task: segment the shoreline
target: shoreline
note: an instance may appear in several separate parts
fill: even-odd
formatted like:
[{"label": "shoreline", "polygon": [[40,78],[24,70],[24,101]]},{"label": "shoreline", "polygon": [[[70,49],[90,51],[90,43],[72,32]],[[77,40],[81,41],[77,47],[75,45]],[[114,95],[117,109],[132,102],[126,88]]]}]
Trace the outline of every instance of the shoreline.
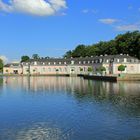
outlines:
[{"label": "shoreline", "polygon": [[112,82],[123,81],[140,81],[140,74],[127,74],[123,76],[117,77],[119,76],[113,75],[109,75],[111,76],[107,75],[103,76],[91,75],[85,75],[81,74],[77,75],[65,74],[42,74],[28,75],[12,74],[0,74],[1,77],[41,77],[45,76],[47,77],[52,76],[61,77],[65,76],[63,77],[83,77],[85,79],[89,80],[104,81]]}]

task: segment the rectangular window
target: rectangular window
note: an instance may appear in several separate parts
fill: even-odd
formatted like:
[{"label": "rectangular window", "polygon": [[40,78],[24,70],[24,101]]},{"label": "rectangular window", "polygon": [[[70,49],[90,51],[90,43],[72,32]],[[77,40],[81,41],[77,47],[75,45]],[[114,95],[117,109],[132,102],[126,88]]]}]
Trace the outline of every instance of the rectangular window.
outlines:
[{"label": "rectangular window", "polygon": [[127,61],[126,57],[125,59],[124,57],[124,63],[128,62]]}]

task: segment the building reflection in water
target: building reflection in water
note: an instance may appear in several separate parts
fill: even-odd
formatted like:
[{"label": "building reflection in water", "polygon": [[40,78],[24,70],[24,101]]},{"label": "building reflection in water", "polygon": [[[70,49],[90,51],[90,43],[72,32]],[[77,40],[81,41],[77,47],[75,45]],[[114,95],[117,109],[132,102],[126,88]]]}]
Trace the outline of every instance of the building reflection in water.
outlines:
[{"label": "building reflection in water", "polygon": [[23,91],[24,90],[26,94],[33,94],[37,95],[44,94],[53,94],[51,93],[60,94],[65,94],[73,96],[78,102],[84,101],[87,99],[92,101],[101,102],[106,102],[114,106],[119,110],[121,109],[122,111],[126,113],[125,111],[132,113],[139,113],[140,116],[140,83],[139,81],[131,82],[117,82],[119,83],[106,82],[87,80],[82,79],[84,78],[74,77],[5,77],[3,80],[3,85],[11,88],[15,90],[19,89]]},{"label": "building reflection in water", "polygon": [[[16,136],[16,139],[46,139],[50,140],[65,139],[69,140],[77,129],[81,130],[81,121],[76,121],[84,114],[85,119],[88,124],[92,123],[92,128],[100,120],[98,117],[102,117],[105,113],[109,114],[107,118],[102,120],[110,119],[109,117],[115,116],[115,119],[113,121],[119,120],[120,124],[121,124],[120,118],[126,120],[124,126],[129,119],[133,121],[140,117],[140,82],[119,82],[117,83],[107,82],[88,80],[84,80],[83,78],[75,77],[4,77],[1,82],[0,86],[4,88],[8,91],[17,90],[16,94],[27,94],[27,99],[30,94],[38,98],[37,94],[38,95],[43,94],[66,94],[62,98],[62,101],[64,100],[67,102],[58,102],[55,107],[53,100],[53,96],[50,98],[48,97],[53,104],[51,107],[50,102],[45,102],[41,106],[39,106],[43,99],[48,99],[44,96],[38,100],[37,105],[39,107],[36,111],[36,100],[33,100],[29,97],[35,106],[33,106],[26,100],[25,106],[21,103],[21,106],[29,108],[29,111],[35,109],[35,114],[41,115],[41,119],[43,124],[38,123],[40,122],[35,121],[36,123],[28,126],[28,120],[25,124],[26,127],[22,127],[22,129],[17,129],[16,132],[10,131],[8,139],[14,133],[13,140]],[[58,122],[56,126],[50,125],[50,126],[44,122],[50,122],[47,120],[51,118],[52,122]],[[6,139],[8,130],[3,132],[2,130],[2,136]],[[110,120],[106,128],[104,125],[101,125],[100,129],[105,128],[105,130],[110,126]],[[75,120],[75,128],[71,128],[70,124]],[[64,105],[70,104],[70,105],[66,111]],[[61,121],[65,123],[61,127],[58,127]],[[46,117],[48,113],[53,114],[48,117]],[[42,120],[43,115],[46,118],[45,121]],[[115,123],[116,127],[114,130],[120,126]],[[99,110],[96,115],[96,109]],[[67,96],[71,98],[63,98]],[[123,126],[120,130],[124,130]],[[92,130],[96,132],[96,128]],[[10,92],[11,95],[15,92]],[[56,116],[56,111],[59,113]],[[67,123],[64,122],[67,118]],[[126,125],[127,128],[130,124]],[[73,100],[70,103],[69,100]],[[23,117],[21,120],[23,121],[24,115]],[[90,118],[91,116],[91,120],[86,118]],[[22,100],[23,95],[20,99]],[[26,105],[30,105],[28,107]],[[46,105],[44,109],[44,105]],[[134,130],[133,128],[130,130]],[[99,131],[103,133],[103,131]],[[2,93],[5,94],[5,92]],[[67,110],[72,109],[73,110]]]},{"label": "building reflection in water", "polygon": [[125,94],[126,96],[131,95],[136,95],[140,94],[140,82],[120,82],[116,83],[108,82],[104,82],[88,80],[84,80],[83,78],[75,77],[55,77],[51,76],[53,77],[6,77],[2,80],[4,85],[12,88],[13,89],[21,88],[27,91],[31,91],[35,92],[42,91],[69,91],[72,93],[78,92],[84,95],[85,93],[86,95],[89,93],[94,95],[98,94],[110,94]]}]

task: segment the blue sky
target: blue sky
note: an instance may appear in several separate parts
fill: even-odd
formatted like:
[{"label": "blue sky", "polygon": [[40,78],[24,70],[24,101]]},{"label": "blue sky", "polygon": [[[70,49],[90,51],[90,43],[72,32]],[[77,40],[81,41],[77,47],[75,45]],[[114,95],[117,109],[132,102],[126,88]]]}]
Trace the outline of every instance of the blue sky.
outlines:
[{"label": "blue sky", "polygon": [[0,56],[6,57],[10,61],[19,60],[21,55],[27,55],[32,56],[32,54],[36,53],[43,57],[46,56],[60,57],[67,51],[75,48],[79,44],[92,44],[97,42],[101,40],[103,41],[112,39],[118,34],[123,33],[127,31],[140,30],[140,0],[50,0],[46,1],[42,0],[36,0],[43,3],[34,3],[35,0],[21,0],[14,0],[9,4],[9,0],[0,0]]}]

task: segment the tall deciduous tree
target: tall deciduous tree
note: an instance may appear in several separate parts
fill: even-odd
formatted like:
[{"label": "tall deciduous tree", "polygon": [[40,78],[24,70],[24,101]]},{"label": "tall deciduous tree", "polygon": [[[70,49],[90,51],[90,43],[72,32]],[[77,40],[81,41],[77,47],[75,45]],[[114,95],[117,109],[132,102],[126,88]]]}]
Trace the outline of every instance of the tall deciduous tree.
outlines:
[{"label": "tall deciduous tree", "polygon": [[39,55],[37,54],[33,54],[32,57],[34,59],[40,59]]},{"label": "tall deciduous tree", "polygon": [[2,59],[0,59],[0,72],[4,71],[3,70],[3,68],[4,64]]},{"label": "tall deciduous tree", "polygon": [[74,50],[66,52],[65,57],[81,57],[90,56],[102,55],[109,54],[107,55],[124,54],[130,54],[128,55],[136,57],[140,59],[140,31],[136,31],[132,32],[126,32],[125,34],[121,34],[115,37],[115,39],[108,41],[101,41],[98,43],[91,45],[88,46],[84,45],[78,45]]},{"label": "tall deciduous tree", "polygon": [[21,62],[25,62],[29,60],[30,58],[30,57],[26,55],[21,57]]}]

